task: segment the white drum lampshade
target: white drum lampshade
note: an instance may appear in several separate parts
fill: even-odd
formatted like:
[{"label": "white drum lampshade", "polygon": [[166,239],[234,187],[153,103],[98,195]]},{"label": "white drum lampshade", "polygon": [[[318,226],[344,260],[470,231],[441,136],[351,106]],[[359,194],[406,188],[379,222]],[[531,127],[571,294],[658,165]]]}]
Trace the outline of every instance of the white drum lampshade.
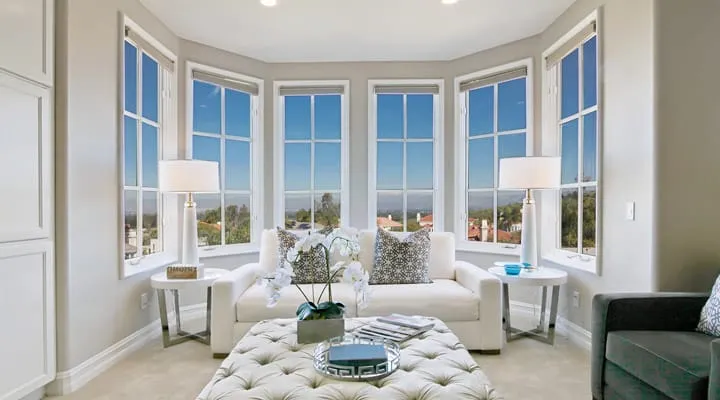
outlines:
[{"label": "white drum lampshade", "polygon": [[219,167],[218,162],[198,160],[163,160],[159,162],[158,174],[159,182],[159,189],[162,192],[189,193],[214,193],[219,191]]},{"label": "white drum lampshade", "polygon": [[535,210],[535,206],[531,191],[541,189],[552,189],[560,187],[561,165],[561,157],[518,157],[501,159],[499,165],[499,174],[498,189],[505,189],[526,190],[526,197],[523,202],[522,215],[521,250],[520,261],[537,268],[537,243],[536,238],[537,234]]},{"label": "white drum lampshade", "polygon": [[500,160],[499,167],[499,176],[498,189],[552,189],[560,186],[561,166],[560,157],[518,157],[516,158],[505,158]]}]

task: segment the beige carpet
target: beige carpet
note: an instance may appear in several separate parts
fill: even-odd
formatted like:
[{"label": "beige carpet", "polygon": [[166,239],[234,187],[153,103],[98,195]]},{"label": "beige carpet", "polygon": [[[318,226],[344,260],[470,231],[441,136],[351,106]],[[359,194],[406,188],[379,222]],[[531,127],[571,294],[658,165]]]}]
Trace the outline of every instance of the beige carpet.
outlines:
[{"label": "beige carpet", "polygon": [[[220,360],[212,359],[208,346],[193,342],[189,342],[165,349],[157,339],[145,348],[126,359],[71,395],[51,398],[61,400],[161,400],[193,400],[201,390],[218,367]],[[555,347],[532,340],[524,339],[513,341],[506,346],[501,355],[496,356],[473,354],[474,358],[497,389],[509,400],[547,400],[578,400],[590,398],[589,383],[590,368],[588,353],[572,344],[565,337],[557,337]]]}]

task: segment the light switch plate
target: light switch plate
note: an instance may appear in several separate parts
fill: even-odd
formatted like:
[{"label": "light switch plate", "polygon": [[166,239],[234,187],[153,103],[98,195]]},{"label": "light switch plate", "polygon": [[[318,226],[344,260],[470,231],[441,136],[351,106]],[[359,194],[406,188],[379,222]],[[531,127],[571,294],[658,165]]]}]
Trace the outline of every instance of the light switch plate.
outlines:
[{"label": "light switch plate", "polygon": [[626,204],[626,219],[632,221],[636,220],[635,219],[635,203],[636,202],[632,201]]}]

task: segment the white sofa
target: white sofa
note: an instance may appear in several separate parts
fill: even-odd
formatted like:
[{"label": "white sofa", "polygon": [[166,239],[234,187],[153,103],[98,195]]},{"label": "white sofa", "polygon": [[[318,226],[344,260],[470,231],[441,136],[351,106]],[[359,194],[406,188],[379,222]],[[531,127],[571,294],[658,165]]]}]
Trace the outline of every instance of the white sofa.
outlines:
[{"label": "white sofa", "polygon": [[[350,285],[342,283],[333,283],[333,300],[343,302],[346,306],[346,317],[361,317],[385,315],[392,313],[432,316],[443,320],[469,350],[478,350],[495,354],[503,347],[501,301],[501,283],[499,279],[482,269],[469,263],[455,260],[455,248],[454,235],[450,233],[431,232],[430,276],[434,283],[411,285],[371,285],[371,300],[367,308],[356,311],[354,293]],[[236,269],[217,280],[213,285],[211,311],[211,350],[216,357],[222,357],[231,352],[234,346],[254,324],[265,319],[294,317],[297,306],[305,300],[294,285],[284,289],[278,304],[273,308],[266,308],[265,289],[255,284],[257,276],[273,270],[278,264],[277,239],[276,230],[263,231],[259,262],[247,264]],[[360,231],[360,261],[367,270],[372,270],[376,231]],[[311,285],[301,285],[307,294],[312,291]],[[315,285],[317,291],[323,285]]]}]

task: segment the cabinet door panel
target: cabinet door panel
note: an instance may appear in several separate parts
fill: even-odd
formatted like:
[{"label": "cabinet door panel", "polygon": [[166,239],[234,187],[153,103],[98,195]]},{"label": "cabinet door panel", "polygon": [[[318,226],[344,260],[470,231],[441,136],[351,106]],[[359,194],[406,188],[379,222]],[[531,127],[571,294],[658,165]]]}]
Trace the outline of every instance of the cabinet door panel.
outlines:
[{"label": "cabinet door panel", "polygon": [[17,74],[47,85],[52,86],[54,6],[53,0],[1,0],[0,5],[0,37],[5,39],[0,41],[0,67]]},{"label": "cabinet door panel", "polygon": [[51,173],[52,169],[51,138],[50,131],[51,127],[50,90],[32,84],[4,73],[0,72],[0,145],[0,171],[4,171],[0,180],[0,191],[3,205],[0,209],[0,243],[4,242],[43,238],[48,238],[50,234],[50,218],[52,199]]},{"label": "cabinet door panel", "polygon": [[0,321],[2,321],[2,340],[0,340],[0,370],[2,374],[0,381],[0,399],[19,399],[51,381],[55,375],[55,340],[54,271],[51,241],[42,240],[21,244],[10,244],[0,245]]}]

